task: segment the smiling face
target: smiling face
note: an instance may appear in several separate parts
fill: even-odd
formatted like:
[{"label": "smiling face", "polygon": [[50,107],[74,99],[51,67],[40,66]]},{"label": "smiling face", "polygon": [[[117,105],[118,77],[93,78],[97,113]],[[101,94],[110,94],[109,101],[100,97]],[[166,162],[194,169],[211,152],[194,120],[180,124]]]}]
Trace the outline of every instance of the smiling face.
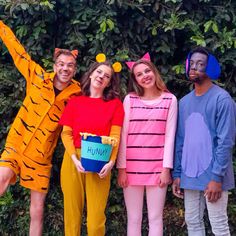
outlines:
[{"label": "smiling face", "polygon": [[112,75],[112,68],[107,65],[102,64],[102,65],[99,66],[91,73],[90,78],[90,91],[97,90],[95,91],[100,91],[102,94],[106,87],[109,87],[111,81]]},{"label": "smiling face", "polygon": [[68,85],[75,74],[76,72],[76,63],[75,58],[71,55],[60,54],[62,55],[58,56],[53,67],[55,74],[56,72],[55,82],[60,84],[66,86]]},{"label": "smiling face", "polygon": [[199,52],[196,52],[192,54],[190,60],[190,67],[189,76],[190,80],[196,83],[199,83],[204,80],[207,76],[205,73],[207,65],[208,56],[204,54]]},{"label": "smiling face", "polygon": [[154,73],[148,65],[142,63],[135,66],[133,72],[135,78],[139,86],[141,86],[144,90],[156,87],[156,78]]}]

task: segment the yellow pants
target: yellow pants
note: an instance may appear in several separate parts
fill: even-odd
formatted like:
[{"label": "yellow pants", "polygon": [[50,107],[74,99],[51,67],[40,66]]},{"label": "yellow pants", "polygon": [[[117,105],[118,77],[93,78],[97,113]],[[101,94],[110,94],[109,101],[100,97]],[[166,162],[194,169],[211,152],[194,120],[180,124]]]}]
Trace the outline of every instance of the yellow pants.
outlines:
[{"label": "yellow pants", "polygon": [[[109,193],[110,185],[110,174],[105,178],[101,179],[97,173],[79,173],[76,168],[72,160],[69,155],[65,152],[61,170],[61,184],[62,190],[64,197],[64,220],[65,236],[81,236],[81,228],[82,218],[85,200],[86,196],[87,216],[87,232],[88,236],[101,236],[105,235],[105,220],[106,222],[105,210]],[[80,156],[80,150],[77,150],[78,156]]]}]

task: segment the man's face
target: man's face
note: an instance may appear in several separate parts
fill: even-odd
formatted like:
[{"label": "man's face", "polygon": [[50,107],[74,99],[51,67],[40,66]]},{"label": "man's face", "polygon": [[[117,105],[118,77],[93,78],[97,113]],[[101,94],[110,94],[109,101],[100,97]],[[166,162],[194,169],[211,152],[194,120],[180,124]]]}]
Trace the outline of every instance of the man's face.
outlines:
[{"label": "man's face", "polygon": [[56,75],[55,79],[60,83],[64,85],[65,85],[69,84],[76,72],[76,62],[73,56],[71,55],[67,55],[61,54],[56,60],[56,61],[53,67],[56,74]]},{"label": "man's face", "polygon": [[199,83],[204,80],[207,76],[205,73],[207,65],[207,61],[208,59],[207,55],[198,52],[191,54],[190,62],[190,66],[189,77],[192,82]]}]

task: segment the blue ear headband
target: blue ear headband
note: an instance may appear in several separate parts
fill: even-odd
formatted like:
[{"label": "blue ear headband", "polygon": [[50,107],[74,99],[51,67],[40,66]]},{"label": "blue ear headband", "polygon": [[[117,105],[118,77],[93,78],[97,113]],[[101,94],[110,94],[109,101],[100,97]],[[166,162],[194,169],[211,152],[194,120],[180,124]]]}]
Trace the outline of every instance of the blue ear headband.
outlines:
[{"label": "blue ear headband", "polygon": [[[208,76],[210,78],[213,80],[217,80],[220,75],[221,71],[220,66],[217,60],[212,54],[208,54],[208,60],[206,70],[205,72]],[[192,53],[190,52],[187,57],[186,62],[186,73],[187,77],[189,77],[190,65],[190,60]]]}]

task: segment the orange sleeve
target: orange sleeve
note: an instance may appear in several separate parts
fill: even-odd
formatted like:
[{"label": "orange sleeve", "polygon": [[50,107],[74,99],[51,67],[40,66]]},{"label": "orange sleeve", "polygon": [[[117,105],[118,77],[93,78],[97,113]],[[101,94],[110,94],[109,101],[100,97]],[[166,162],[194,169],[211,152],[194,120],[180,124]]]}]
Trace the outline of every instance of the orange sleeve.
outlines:
[{"label": "orange sleeve", "polygon": [[72,128],[68,126],[63,126],[63,129],[61,135],[62,141],[66,150],[66,151],[69,155],[70,157],[72,154],[76,154],[76,149],[75,149],[73,137]]},{"label": "orange sleeve", "polygon": [[120,126],[113,125],[111,128],[110,135],[108,136],[113,137],[117,139],[117,146],[113,147],[113,148],[110,160],[114,161],[116,160],[119,147],[120,140],[121,128]]},{"label": "orange sleeve", "polygon": [[14,34],[11,29],[0,20],[0,37],[7,48],[13,59],[15,65],[19,71],[24,77],[27,81],[28,83],[31,78],[31,80],[36,76],[34,75],[38,75],[40,80],[40,76],[45,72],[43,68],[32,60],[28,53],[27,53]]}]

